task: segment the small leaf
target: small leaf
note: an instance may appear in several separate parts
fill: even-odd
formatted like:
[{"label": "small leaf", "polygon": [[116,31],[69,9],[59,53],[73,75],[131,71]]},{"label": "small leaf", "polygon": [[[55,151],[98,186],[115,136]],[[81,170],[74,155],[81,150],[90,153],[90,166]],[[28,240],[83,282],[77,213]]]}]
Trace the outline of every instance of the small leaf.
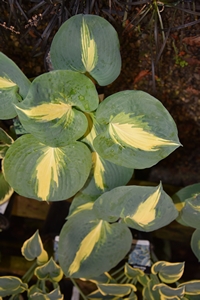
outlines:
[{"label": "small leaf", "polygon": [[173,288],[171,287],[166,285],[166,284],[161,283],[153,286],[153,290],[155,291],[158,290],[162,300],[172,299],[173,300],[179,300],[183,297],[185,293],[185,289],[184,286],[180,286],[180,284],[177,288]]},{"label": "small leaf", "polygon": [[[21,249],[22,255],[29,261],[31,261],[38,257],[40,257],[43,252],[47,252],[43,249],[43,244],[39,234],[38,229],[29,239],[25,241]],[[48,256],[44,254],[45,258],[46,256],[46,261],[48,260]]]},{"label": "small leaf", "polygon": [[140,169],[150,167],[174,151],[180,144],[177,134],[177,129],[173,119],[161,103],[157,99],[142,91],[123,91],[108,97],[102,102],[100,104],[96,112],[96,118],[98,123],[104,124],[104,132],[98,135],[94,141],[94,147],[100,156],[116,164],[129,168],[135,168]]},{"label": "small leaf", "polygon": [[22,293],[28,289],[28,285],[27,284],[22,282],[18,277],[12,276],[1,276],[0,279],[0,295],[1,297],[5,297],[11,295]]},{"label": "small leaf", "polygon": [[197,257],[198,261],[200,261],[200,229],[196,229],[193,233],[192,235],[191,242],[191,248],[196,257]]},{"label": "small leaf", "polygon": [[149,279],[147,275],[140,269],[138,268],[132,267],[127,263],[126,262],[124,272],[126,276],[130,279],[134,279],[134,278],[138,281],[144,286],[146,286],[148,283]]},{"label": "small leaf", "polygon": [[114,296],[122,297],[129,294],[133,291],[135,292],[137,290],[135,286],[131,284],[98,284],[97,286],[100,291],[103,295],[116,295]]},{"label": "small leaf", "polygon": [[178,285],[178,287],[181,287],[185,289],[185,294],[188,295],[200,295],[200,280],[194,280],[186,282],[185,282]]},{"label": "small leaf", "polygon": [[64,298],[62,294],[61,293],[59,288],[58,288],[56,289],[55,289],[49,293],[45,293],[45,295],[43,292],[39,292],[39,291],[34,293],[30,295],[30,299],[39,300],[64,300]]},{"label": "small leaf", "polygon": [[51,44],[50,55],[52,63],[54,69],[62,69],[75,70],[82,73],[88,72],[98,83],[100,85],[107,85],[114,81],[119,75],[121,68],[121,58],[119,48],[119,42],[117,33],[110,23],[103,18],[96,15],[79,14],[70,18],[60,27]]},{"label": "small leaf", "polygon": [[43,265],[36,268],[34,273],[40,280],[44,280],[45,279],[53,281],[58,282],[62,279],[63,275],[63,273],[59,265],[57,265],[53,259],[54,258],[50,258],[50,260]]},{"label": "small leaf", "polygon": [[154,274],[158,274],[161,280],[165,283],[173,283],[177,281],[182,277],[184,270],[184,263],[171,263],[163,261],[159,261],[155,263],[154,263],[152,267],[151,268],[152,273]]}]

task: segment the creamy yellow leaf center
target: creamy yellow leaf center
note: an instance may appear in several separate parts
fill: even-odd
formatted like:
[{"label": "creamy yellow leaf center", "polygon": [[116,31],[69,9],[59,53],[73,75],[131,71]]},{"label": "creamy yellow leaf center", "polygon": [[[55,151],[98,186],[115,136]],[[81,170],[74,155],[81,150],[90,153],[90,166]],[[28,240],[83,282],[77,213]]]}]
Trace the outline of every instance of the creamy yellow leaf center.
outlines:
[{"label": "creamy yellow leaf center", "polygon": [[97,56],[97,49],[96,44],[94,40],[91,36],[89,29],[84,19],[83,20],[81,30],[81,36],[82,54],[82,61],[85,68],[87,72],[91,72],[94,68],[96,64]]},{"label": "creamy yellow leaf center", "polygon": [[158,137],[153,134],[146,131],[141,127],[134,126],[134,124],[126,123],[110,123],[109,128],[109,132],[111,137],[116,143],[122,145],[120,146],[124,146],[126,145],[146,151],[157,151],[159,146],[176,145],[178,145],[178,143]]},{"label": "creamy yellow leaf center", "polygon": [[159,186],[155,192],[151,195],[143,202],[138,206],[137,210],[131,218],[132,220],[136,222],[141,226],[147,225],[156,219],[156,207],[159,201],[161,194],[161,187],[159,184]]},{"label": "creamy yellow leaf center", "polygon": [[16,83],[15,83],[9,79],[4,77],[0,77],[0,88],[7,88],[11,87],[16,86]]},{"label": "creamy yellow leaf center", "polygon": [[43,200],[47,200],[49,195],[52,183],[54,182],[58,188],[59,180],[59,175],[60,171],[59,169],[60,163],[63,159],[63,153],[60,149],[56,148],[47,147],[40,159],[37,163],[36,168],[37,189],[36,194],[37,192],[37,196]]}]

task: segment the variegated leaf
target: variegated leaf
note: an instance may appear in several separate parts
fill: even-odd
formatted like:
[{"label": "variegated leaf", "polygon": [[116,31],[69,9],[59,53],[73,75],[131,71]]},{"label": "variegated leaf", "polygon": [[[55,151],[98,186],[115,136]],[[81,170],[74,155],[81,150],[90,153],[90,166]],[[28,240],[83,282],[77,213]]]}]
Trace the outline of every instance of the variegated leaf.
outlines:
[{"label": "variegated leaf", "polygon": [[87,181],[85,185],[81,191],[81,193],[89,195],[99,195],[106,191],[110,190],[115,187],[127,184],[131,178],[133,174],[133,170],[125,167],[119,166],[103,159],[95,150],[93,142],[97,135],[102,132],[101,124],[96,121],[95,114],[93,113],[91,114],[86,114],[88,122],[88,128],[84,136],[81,141],[87,144],[90,148],[92,152],[92,156],[93,166],[90,176]]},{"label": "variegated leaf", "polygon": [[[82,277],[85,278],[89,278],[100,275],[114,267],[127,253],[130,249],[132,238],[130,231],[125,225],[120,223],[110,224],[106,221],[98,219],[93,212],[91,204],[90,207],[77,211],[71,215],[61,231],[59,242],[59,248],[58,252],[60,265],[66,276],[78,278]],[[75,235],[77,239],[73,239]]]},{"label": "variegated leaf", "polygon": [[22,100],[21,99],[20,95],[21,95],[23,99],[26,95],[28,91],[30,84],[29,80],[26,77],[13,61],[1,52],[0,53],[0,119],[9,119],[14,118],[17,114],[13,104],[19,103],[17,102]]},{"label": "variegated leaf", "polygon": [[200,229],[196,229],[193,233],[192,235],[191,242],[191,248],[196,257],[197,257],[198,261],[200,261]]},{"label": "variegated leaf", "polygon": [[161,284],[154,285],[153,289],[154,291],[158,290],[161,298],[159,299],[164,300],[181,300],[183,297],[185,293],[185,289],[184,286],[180,286],[176,288],[172,288],[172,287],[165,285],[167,284],[159,283]]},{"label": "variegated leaf", "polygon": [[185,282],[178,285],[178,288],[184,288],[185,290],[185,294],[188,295],[200,295],[200,280],[190,280],[192,281]]},{"label": "variegated leaf", "polygon": [[94,141],[94,146],[99,155],[108,160],[116,164],[127,167],[140,169],[150,167],[168,155],[178,147],[181,145],[178,139],[176,126],[172,118],[168,112],[158,100],[146,93],[141,91],[126,91],[124,92],[120,92],[106,98],[99,106],[96,113],[97,122],[104,124],[104,132],[98,135]]},{"label": "variegated leaf", "polygon": [[[197,228],[198,228],[198,200],[197,196],[200,194],[200,183],[196,183],[188,186],[181,189],[175,194],[172,197],[176,207],[179,212],[179,216],[176,220],[181,224],[185,226],[191,226]],[[197,204],[197,208],[193,207],[194,206],[196,206]]]},{"label": "variegated leaf", "polygon": [[60,27],[53,40],[50,51],[50,55],[52,63],[54,69],[69,69],[84,73],[88,73],[101,85],[107,85],[114,81],[119,75],[121,67],[121,58],[119,48],[119,43],[117,33],[110,23],[101,17],[94,15],[81,14],[72,17],[68,20]]},{"label": "variegated leaf", "polygon": [[84,134],[87,129],[88,125],[87,119],[83,112],[93,111],[97,108],[99,100],[95,87],[91,80],[82,74],[72,71],[61,70],[57,71],[53,71],[39,76],[32,83],[29,92],[26,98],[23,102],[16,105],[16,109],[23,127],[41,141],[53,147],[62,146],[66,146],[69,142],[77,140]]},{"label": "variegated leaf", "polygon": [[9,136],[7,132],[5,132],[1,127],[0,130],[0,159],[3,159],[6,153],[6,152],[10,146],[14,141],[13,141],[12,137]]},{"label": "variegated leaf", "polygon": [[177,281],[182,277],[184,270],[184,262],[182,263],[172,263],[164,261],[159,261],[155,263],[154,263],[152,267],[151,268],[152,273],[154,274],[158,274],[162,282],[170,284],[171,283],[173,283]]},{"label": "variegated leaf", "polygon": [[0,296],[3,297],[10,296],[8,295],[18,294],[22,293],[28,289],[28,285],[27,284],[22,282],[22,280],[17,277],[13,276],[0,276]]},{"label": "variegated leaf", "polygon": [[137,290],[135,286],[132,284],[121,284],[113,283],[110,283],[106,284],[98,284],[97,286],[100,291],[103,295],[114,295],[119,297],[123,297],[129,294],[133,291],[135,292]]},{"label": "variegated leaf", "polygon": [[59,265],[57,265],[53,259],[54,258],[50,258],[50,260],[46,262],[46,263],[41,266],[37,267],[34,272],[38,279],[43,280],[50,280],[55,282],[59,282],[62,278],[63,277],[63,273]]},{"label": "variegated leaf", "polygon": [[29,261],[31,261],[38,257],[41,258],[43,263],[46,263],[48,260],[48,255],[46,251],[44,250],[42,241],[39,234],[38,229],[32,236],[23,243],[23,245],[21,249],[22,255]]},{"label": "variegated leaf", "polygon": [[110,191],[105,193],[96,200],[94,204],[94,208],[98,216],[102,216],[105,220],[112,221],[115,219],[121,218],[129,227],[134,228],[138,230],[145,231],[152,231],[162,227],[170,223],[176,218],[178,213],[171,199],[163,190],[161,184],[157,187],[128,186],[122,187],[117,187]]},{"label": "variegated leaf", "polygon": [[36,139],[30,134],[27,134],[17,139],[11,146],[7,152],[3,164],[5,177],[8,182],[14,189],[17,193],[23,196],[40,200],[54,201],[63,200],[69,198],[82,188],[88,177],[91,167],[91,154],[87,146],[79,142],[74,142],[64,147],[51,147],[44,144]]},{"label": "variegated leaf", "polygon": [[28,79],[13,61],[1,52],[0,53],[0,91],[2,87],[3,88],[9,88],[15,86],[13,85],[17,85],[19,88],[19,94],[24,98],[26,97],[28,90],[30,86],[30,82]]},{"label": "variegated leaf", "polygon": [[1,205],[7,201],[9,200],[12,195],[14,191],[13,189],[8,183],[5,179],[3,174],[4,173],[0,172],[0,205]]}]

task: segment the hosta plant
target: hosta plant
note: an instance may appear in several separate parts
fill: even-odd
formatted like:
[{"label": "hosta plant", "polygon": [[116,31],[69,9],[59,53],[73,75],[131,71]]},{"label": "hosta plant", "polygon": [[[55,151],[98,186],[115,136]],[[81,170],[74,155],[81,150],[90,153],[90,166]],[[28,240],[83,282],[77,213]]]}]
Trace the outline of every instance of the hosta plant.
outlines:
[{"label": "hosta plant", "polygon": [[[67,220],[61,231],[58,252],[59,264],[65,275],[71,278],[98,278],[116,266],[129,252],[133,240],[130,228],[147,232],[153,231],[167,225],[178,217],[178,211],[172,200],[164,191],[161,183],[156,187],[126,186],[133,174],[133,170],[151,167],[170,154],[180,146],[175,122],[160,101],[145,92],[128,90],[111,95],[100,102],[96,87],[110,84],[118,77],[121,67],[119,43],[116,31],[106,20],[94,15],[77,15],[65,22],[54,37],[50,50],[52,71],[38,76],[31,83],[11,59],[0,53],[0,120],[10,119],[19,120],[23,128],[23,134],[15,140],[11,139],[5,131],[1,130],[1,140],[2,176],[8,187],[23,196],[41,201],[57,201],[74,197]],[[150,282],[145,289],[143,299],[149,299],[147,295],[154,292],[158,295],[164,287],[145,277],[145,283]],[[125,286],[122,293],[108,292],[110,298],[130,294],[129,299],[136,299],[136,287],[129,289]],[[169,264],[163,263],[152,267],[153,275]],[[178,294],[174,295],[174,299],[183,298],[183,288],[178,286]],[[99,293],[106,295],[107,288],[99,287]],[[168,299],[167,292],[162,292],[162,299]],[[182,268],[182,264],[178,264],[178,269]],[[173,273],[173,278],[177,279],[177,275]],[[132,281],[136,283],[135,276]]]},{"label": "hosta plant", "polygon": [[[49,258],[47,253],[43,246],[43,244],[38,231],[36,231],[29,239],[25,241],[21,249],[22,254],[27,261],[33,261],[33,263],[29,270],[24,275],[21,279],[15,276],[1,276],[0,279],[0,299],[2,299],[1,297],[12,296],[8,299],[22,299],[19,295],[26,292],[29,299],[41,300],[45,299],[52,300],[60,300],[64,299],[61,293],[59,283],[63,276],[63,272],[60,267],[53,258]],[[33,275],[34,275],[36,279],[35,284],[29,285],[30,280],[32,279]],[[53,288],[49,288],[50,285]]]}]

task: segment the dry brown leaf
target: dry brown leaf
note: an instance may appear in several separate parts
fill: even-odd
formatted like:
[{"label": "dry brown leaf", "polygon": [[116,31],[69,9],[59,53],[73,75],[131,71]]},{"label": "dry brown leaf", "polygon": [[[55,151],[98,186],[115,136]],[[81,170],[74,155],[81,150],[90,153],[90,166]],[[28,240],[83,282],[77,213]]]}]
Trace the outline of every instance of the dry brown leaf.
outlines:
[{"label": "dry brown leaf", "polygon": [[200,36],[194,36],[192,37],[185,37],[183,40],[184,43],[191,46],[200,46]]},{"label": "dry brown leaf", "polygon": [[139,80],[140,82],[142,78],[146,76],[146,75],[150,73],[150,71],[148,70],[142,70],[142,72],[141,70],[137,76],[136,76],[134,80],[134,84],[139,82]]}]

